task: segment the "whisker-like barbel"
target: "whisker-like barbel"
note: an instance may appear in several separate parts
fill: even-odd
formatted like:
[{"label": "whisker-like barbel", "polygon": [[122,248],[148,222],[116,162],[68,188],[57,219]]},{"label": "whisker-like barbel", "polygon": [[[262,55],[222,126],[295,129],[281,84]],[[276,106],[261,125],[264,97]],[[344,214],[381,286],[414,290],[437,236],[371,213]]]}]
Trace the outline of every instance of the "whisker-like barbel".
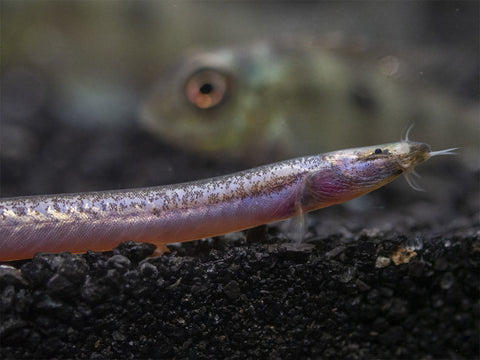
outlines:
[{"label": "whisker-like barbel", "polygon": [[458,148],[451,148],[449,149],[437,151],[431,151],[429,154],[430,157],[432,157],[440,155],[455,155],[457,154],[452,151],[458,150]]},{"label": "whisker-like barbel", "polygon": [[432,152],[427,144],[409,141],[343,150],[312,156],[301,157],[215,178],[173,185],[136,189],[0,199],[0,261],[30,258],[37,252],[57,252],[66,251],[81,253],[90,250],[100,251],[111,250],[121,242],[128,240],[153,243],[160,247],[166,244],[215,236],[285,219],[317,209],[344,202],[372,191],[392,181],[402,174],[408,174],[418,165],[432,156],[451,153],[453,149]]}]

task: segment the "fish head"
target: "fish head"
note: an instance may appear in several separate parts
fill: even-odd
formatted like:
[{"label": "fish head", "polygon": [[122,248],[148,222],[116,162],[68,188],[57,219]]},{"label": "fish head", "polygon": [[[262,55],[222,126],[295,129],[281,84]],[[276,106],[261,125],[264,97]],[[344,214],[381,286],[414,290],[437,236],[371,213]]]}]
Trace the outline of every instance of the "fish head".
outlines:
[{"label": "fish head", "polygon": [[193,55],[186,56],[164,76],[143,104],[141,110],[141,120],[148,129],[168,143],[204,154],[224,154],[233,157],[227,153],[238,151],[238,147],[247,148],[249,143],[257,143],[261,133],[271,132],[270,126],[271,112],[265,100],[269,95],[262,91],[265,87],[252,87],[252,81],[258,81],[250,54],[243,56],[241,51],[228,49],[209,52],[199,52]]},{"label": "fish head", "polygon": [[342,150],[325,154],[322,158],[322,164],[329,164],[323,166],[317,171],[312,172],[307,179],[303,199],[304,205],[308,210],[340,203],[350,200],[379,188],[391,182],[404,173],[410,185],[416,189],[421,190],[408,176],[416,166],[430,158],[432,153],[429,145],[424,143],[408,141]]}]

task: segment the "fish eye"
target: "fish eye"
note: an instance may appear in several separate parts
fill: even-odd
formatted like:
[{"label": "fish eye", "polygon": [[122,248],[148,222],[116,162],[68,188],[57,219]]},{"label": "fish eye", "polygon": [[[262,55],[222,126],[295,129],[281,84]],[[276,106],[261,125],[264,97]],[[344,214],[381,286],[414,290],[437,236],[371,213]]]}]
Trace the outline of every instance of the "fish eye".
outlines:
[{"label": "fish eye", "polygon": [[220,104],[224,100],[227,93],[228,81],[227,76],[215,70],[209,69],[203,69],[196,72],[186,81],[185,90],[185,94],[188,101],[196,107],[202,109],[207,109],[212,108]]},{"label": "fish eye", "polygon": [[382,149],[378,148],[376,149],[375,149],[374,153],[377,154],[381,154],[382,153]]}]

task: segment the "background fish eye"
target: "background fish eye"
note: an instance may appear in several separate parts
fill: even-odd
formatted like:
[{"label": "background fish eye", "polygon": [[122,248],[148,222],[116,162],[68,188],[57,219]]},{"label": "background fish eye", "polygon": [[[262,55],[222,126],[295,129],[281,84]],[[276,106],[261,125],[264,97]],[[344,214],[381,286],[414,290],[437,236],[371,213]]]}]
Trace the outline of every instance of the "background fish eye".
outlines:
[{"label": "background fish eye", "polygon": [[215,107],[223,102],[229,90],[228,77],[224,74],[212,69],[202,69],[197,71],[190,76],[186,82],[185,89],[185,94],[188,101],[197,108],[204,109],[209,109]]}]

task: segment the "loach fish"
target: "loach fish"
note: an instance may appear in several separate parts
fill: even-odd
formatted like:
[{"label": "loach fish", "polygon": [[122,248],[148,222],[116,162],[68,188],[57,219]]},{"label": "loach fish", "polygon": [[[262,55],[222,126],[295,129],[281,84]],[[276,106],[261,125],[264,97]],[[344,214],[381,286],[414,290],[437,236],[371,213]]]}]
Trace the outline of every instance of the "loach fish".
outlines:
[{"label": "loach fish", "polygon": [[141,107],[141,120],[151,131],[170,144],[206,155],[238,160],[250,165],[313,153],[317,153],[352,145],[378,142],[379,135],[386,139],[393,138],[409,124],[415,123],[418,136],[435,143],[453,144],[462,147],[466,159],[471,149],[477,159],[480,129],[479,112],[426,81],[421,81],[412,63],[394,55],[377,56],[360,44],[347,44],[343,41],[296,41],[262,42],[250,46],[189,53],[163,76]]},{"label": "loach fish", "polygon": [[319,155],[303,157],[271,164],[226,176],[174,185],[137,189],[54,195],[35,196],[0,199],[0,261],[6,261],[29,258],[38,252],[54,252],[69,251],[75,253],[82,253],[88,250],[102,251],[111,250],[121,242],[128,240],[153,243],[164,249],[165,244],[204,238],[241,230],[297,216],[310,211],[351,200],[385,185],[402,174],[409,175],[417,165],[436,155],[450,154],[453,149],[432,152],[428,144],[409,141],[408,138],[401,142],[336,151]]}]

